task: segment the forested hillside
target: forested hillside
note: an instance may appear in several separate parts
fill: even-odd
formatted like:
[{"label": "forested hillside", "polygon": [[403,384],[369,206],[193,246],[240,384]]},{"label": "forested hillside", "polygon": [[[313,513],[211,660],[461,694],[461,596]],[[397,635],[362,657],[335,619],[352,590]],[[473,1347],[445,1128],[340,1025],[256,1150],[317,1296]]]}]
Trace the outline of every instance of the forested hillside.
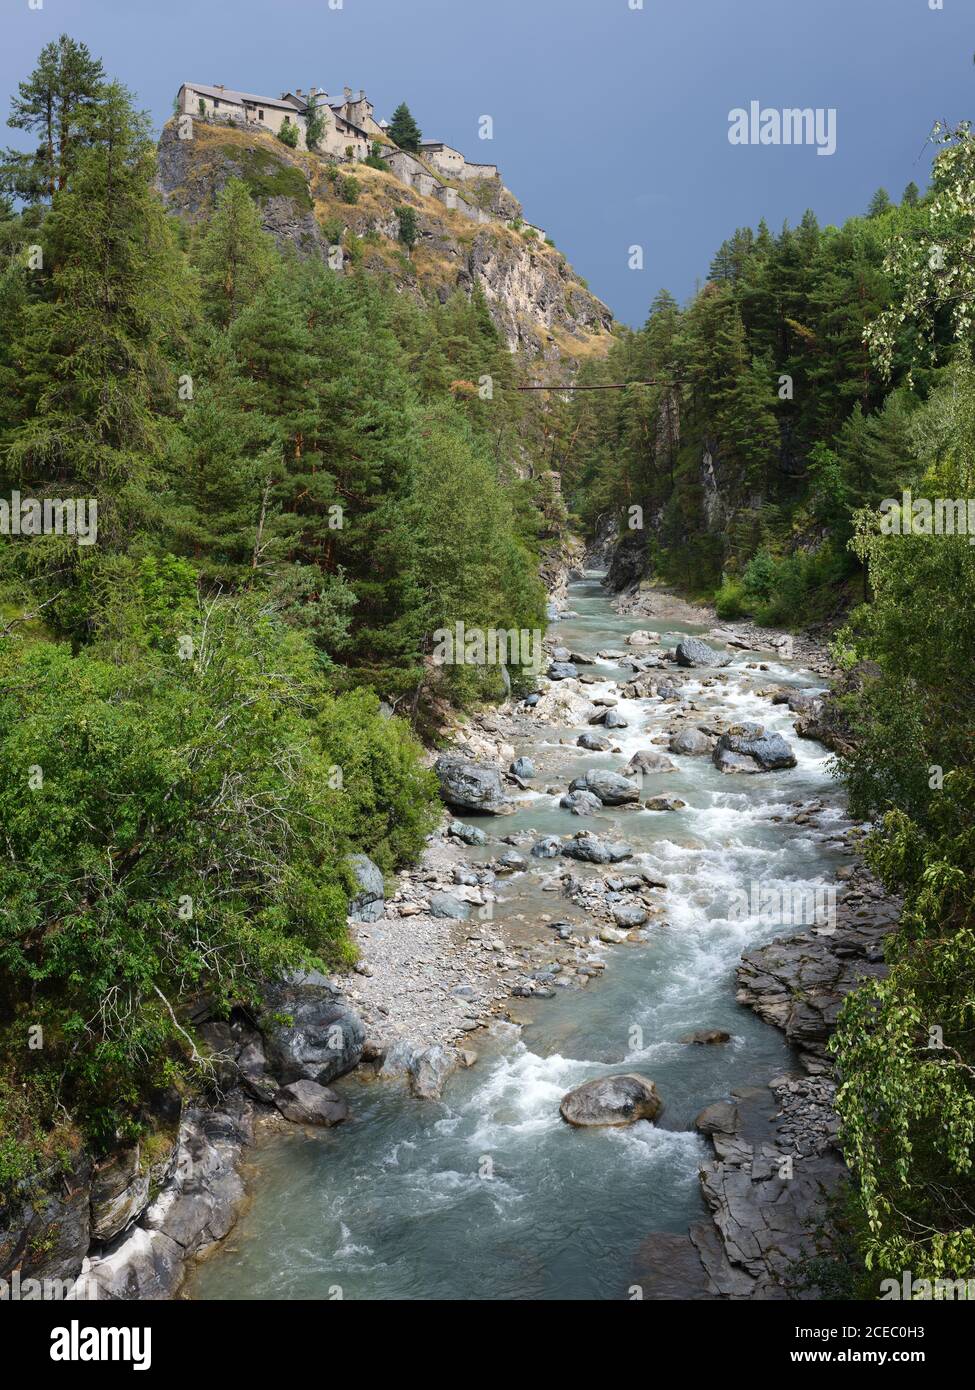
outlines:
[{"label": "forested hillside", "polygon": [[13,104],[12,122],[36,138],[37,154],[7,153],[0,219],[0,486],[8,499],[84,499],[97,506],[97,544],[66,534],[5,535],[0,550],[0,816],[4,829],[0,942],[0,1185],[26,1179],[39,1162],[63,1162],[78,1129],[96,1150],[140,1131],[145,1097],[196,1070],[179,1009],[196,995],[227,1005],[296,963],[347,964],[348,855],[364,851],[387,873],[416,855],[435,819],[435,786],[414,729],[431,730],[438,708],[504,692],[499,668],[430,665],[434,630],[445,625],[531,629],[544,621],[540,547],[560,542],[560,507],[548,474],[545,405],[512,389],[524,367],[505,347],[478,293],[426,300],[398,294],[390,279],[277,250],[243,180],[229,179],[210,215],[189,227],[167,212],[154,185],[157,157],[146,119],[83,46],[66,39],[49,46]]},{"label": "forested hillside", "polygon": [[[838,764],[855,814],[874,819],[866,856],[888,886],[906,894],[903,924],[886,948],[890,975],[853,992],[836,1034],[844,1151],[855,1178],[848,1224],[856,1254],[844,1294],[875,1297],[880,1278],[962,1279],[975,1265],[975,837],[972,770],[975,760],[975,563],[969,517],[975,492],[975,371],[971,362],[975,289],[975,138],[968,126],[940,132],[930,191],[909,187],[896,207],[879,191],[865,217],[824,229],[809,212],[796,229],[740,231],[718,251],[707,284],[683,311],[665,294],[658,295],[644,329],[625,336],[604,364],[586,368],[587,381],[646,382],[621,392],[577,393],[564,422],[565,489],[570,506],[594,535],[610,521],[620,529],[610,574],[618,586],[644,579],[675,583],[698,596],[714,596],[720,616],[796,627],[826,621],[847,692],[838,698],[849,738]],[[938,525],[938,507],[960,521]]]}]

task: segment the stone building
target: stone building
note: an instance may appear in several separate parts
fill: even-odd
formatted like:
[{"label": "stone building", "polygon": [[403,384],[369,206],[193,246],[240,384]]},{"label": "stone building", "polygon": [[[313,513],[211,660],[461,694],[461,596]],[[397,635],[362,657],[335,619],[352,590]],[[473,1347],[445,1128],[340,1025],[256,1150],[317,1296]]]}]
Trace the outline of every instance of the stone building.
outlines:
[{"label": "stone building", "polygon": [[285,124],[296,125],[298,132],[298,147],[305,148],[305,123],[294,102],[285,98],[278,99],[239,91],[217,84],[184,83],[178,91],[178,111],[191,117],[225,121],[230,124],[256,127],[277,135]]}]

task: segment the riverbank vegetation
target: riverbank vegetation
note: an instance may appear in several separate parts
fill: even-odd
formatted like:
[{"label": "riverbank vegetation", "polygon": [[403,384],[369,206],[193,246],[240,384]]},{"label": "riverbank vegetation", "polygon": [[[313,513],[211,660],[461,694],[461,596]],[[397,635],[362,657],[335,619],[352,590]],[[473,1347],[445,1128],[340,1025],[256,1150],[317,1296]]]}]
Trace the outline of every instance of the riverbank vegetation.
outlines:
[{"label": "riverbank vegetation", "polygon": [[418,737],[432,709],[502,693],[501,671],[431,666],[434,630],[442,626],[537,628],[544,618],[538,547],[548,524],[530,478],[533,422],[511,409],[499,430],[479,380],[509,387],[518,369],[480,299],[404,301],[382,279],[283,254],[265,233],[245,182],[230,179],[210,215],[189,228],[168,215],[154,186],[155,149],[147,121],[83,46],[65,38],[48,46],[13,106],[17,124],[37,139],[36,154],[6,152],[0,218],[0,494],[6,499],[83,499],[98,534],[5,534],[0,543],[0,814],[4,837],[0,947],[0,1190],[65,1160],[77,1136],[96,1154],[137,1134],[160,1087],[196,1085],[201,1072],[187,1012],[201,999],[218,1012],[253,999],[263,981],[300,966],[345,967],[353,955],[344,924],[356,887],[347,860],[364,852],[387,874],[416,858],[441,804]]}]

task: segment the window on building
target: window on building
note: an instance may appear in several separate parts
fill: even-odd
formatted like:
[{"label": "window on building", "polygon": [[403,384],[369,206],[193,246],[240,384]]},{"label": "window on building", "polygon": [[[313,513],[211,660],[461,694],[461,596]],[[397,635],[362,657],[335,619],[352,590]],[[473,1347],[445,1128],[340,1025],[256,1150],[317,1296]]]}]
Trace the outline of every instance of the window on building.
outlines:
[{"label": "window on building", "polygon": [[214,110],[220,107],[221,103],[220,99],[214,99]]},{"label": "window on building", "polygon": [[263,121],[265,117],[264,109],[258,109],[258,119]]}]

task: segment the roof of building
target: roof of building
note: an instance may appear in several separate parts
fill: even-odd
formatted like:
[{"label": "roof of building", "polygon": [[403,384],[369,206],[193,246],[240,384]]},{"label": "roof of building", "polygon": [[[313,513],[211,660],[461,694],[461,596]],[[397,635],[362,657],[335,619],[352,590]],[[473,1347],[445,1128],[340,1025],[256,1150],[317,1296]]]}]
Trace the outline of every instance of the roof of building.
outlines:
[{"label": "roof of building", "polygon": [[296,109],[293,101],[237,91],[229,88],[212,85],[188,82],[183,85],[202,95],[239,105],[250,104],[273,107],[290,111]]}]

